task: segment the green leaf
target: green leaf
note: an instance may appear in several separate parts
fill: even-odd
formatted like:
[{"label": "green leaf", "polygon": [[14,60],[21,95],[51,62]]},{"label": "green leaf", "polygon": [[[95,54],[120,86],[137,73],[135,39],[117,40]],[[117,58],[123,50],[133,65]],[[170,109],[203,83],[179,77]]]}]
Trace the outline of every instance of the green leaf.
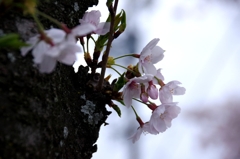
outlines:
[{"label": "green leaf", "polygon": [[122,101],[124,100],[118,100],[118,102],[125,106],[124,102]]},{"label": "green leaf", "polygon": [[118,79],[118,80],[114,85],[114,86],[113,90],[117,92],[126,84],[126,81],[124,77],[125,75],[125,73],[123,73]]},{"label": "green leaf", "polygon": [[121,110],[120,109],[117,105],[113,104],[112,107],[116,112],[117,113],[120,118],[121,116]]},{"label": "green leaf", "polygon": [[8,34],[4,36],[0,37],[0,49],[3,48],[18,49],[24,46],[28,46],[29,45],[25,43],[19,39],[19,35],[17,34],[10,33],[12,34]]},{"label": "green leaf", "polygon": [[125,30],[126,26],[126,14],[124,10],[122,10],[121,23],[120,28],[119,26],[119,31],[122,32]]},{"label": "green leaf", "polygon": [[99,51],[100,53],[102,51],[104,46],[105,46],[109,36],[109,33],[108,33],[104,35],[100,35],[97,40],[96,43],[94,51],[97,52]]}]

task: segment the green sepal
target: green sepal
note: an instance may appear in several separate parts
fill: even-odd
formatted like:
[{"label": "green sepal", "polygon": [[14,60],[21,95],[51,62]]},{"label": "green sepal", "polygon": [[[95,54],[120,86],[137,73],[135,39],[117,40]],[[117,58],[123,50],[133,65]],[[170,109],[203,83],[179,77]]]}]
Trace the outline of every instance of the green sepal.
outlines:
[{"label": "green sepal", "polygon": [[124,102],[122,101],[124,100],[118,100],[118,102],[125,106]]},{"label": "green sepal", "polygon": [[122,10],[121,23],[120,28],[119,26],[119,31],[122,32],[125,30],[126,26],[126,14],[124,10]]},{"label": "green sepal", "polygon": [[118,80],[114,85],[113,91],[114,91],[118,92],[126,83],[125,76],[124,78],[125,74],[125,71],[118,79]]},{"label": "green sepal", "polygon": [[100,35],[97,40],[95,44],[97,44],[95,46],[95,50],[93,51],[97,52],[101,52],[103,49],[103,47],[108,43],[106,43],[108,39],[109,35],[109,33],[108,33],[104,35]]},{"label": "green sepal", "polygon": [[4,36],[0,37],[0,49],[3,48],[18,49],[24,46],[30,46],[19,39],[19,35],[17,34],[10,33],[12,34],[8,34]]},{"label": "green sepal", "polygon": [[115,104],[111,105],[111,107],[115,110],[119,117],[121,117],[121,111],[119,107]]}]

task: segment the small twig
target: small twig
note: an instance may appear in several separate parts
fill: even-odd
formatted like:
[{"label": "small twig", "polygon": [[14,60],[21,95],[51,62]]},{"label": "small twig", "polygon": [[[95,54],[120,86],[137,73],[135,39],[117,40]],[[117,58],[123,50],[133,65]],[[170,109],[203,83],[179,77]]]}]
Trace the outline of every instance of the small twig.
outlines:
[{"label": "small twig", "polygon": [[118,2],[118,0],[115,0],[114,7],[112,5],[108,7],[111,17],[111,21],[110,26],[109,36],[107,45],[106,50],[103,56],[102,57],[102,67],[101,72],[100,79],[98,83],[97,89],[100,90],[101,90],[104,79],[105,72],[106,70],[106,66],[110,50],[111,45],[114,38],[114,26],[115,18]]}]

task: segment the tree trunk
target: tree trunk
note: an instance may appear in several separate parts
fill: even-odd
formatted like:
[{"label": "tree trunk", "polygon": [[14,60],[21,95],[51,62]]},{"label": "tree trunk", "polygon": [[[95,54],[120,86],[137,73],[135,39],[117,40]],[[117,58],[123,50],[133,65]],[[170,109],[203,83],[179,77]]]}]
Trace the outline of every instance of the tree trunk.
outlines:
[{"label": "tree trunk", "polygon": [[[96,79],[88,74],[88,67],[80,67],[78,73],[74,73],[74,67],[58,64],[53,73],[49,74],[42,74],[33,66],[32,57],[30,53],[25,57],[22,57],[19,51],[14,51],[3,48],[0,52],[0,147],[0,159],[50,159],[54,158],[73,159],[88,159],[92,157],[92,153],[96,152],[97,146],[95,143],[98,137],[100,127],[105,121],[110,112],[105,109],[106,97],[100,93],[93,90],[91,83]],[[97,0],[83,0],[79,1],[69,0],[52,0],[47,3],[42,1],[38,8],[45,13],[66,24],[71,28],[79,24],[79,20],[88,7],[98,4]],[[37,33],[37,29],[33,19],[24,17],[17,11],[6,10],[0,16],[0,36],[10,33],[19,33],[22,39],[26,40],[33,36]],[[54,24],[42,18],[45,29],[49,29]]]}]

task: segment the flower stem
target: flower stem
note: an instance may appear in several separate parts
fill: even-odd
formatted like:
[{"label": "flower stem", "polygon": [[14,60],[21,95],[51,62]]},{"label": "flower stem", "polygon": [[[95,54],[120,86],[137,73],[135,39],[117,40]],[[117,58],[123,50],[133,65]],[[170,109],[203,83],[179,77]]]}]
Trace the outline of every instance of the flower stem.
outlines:
[{"label": "flower stem", "polygon": [[131,105],[132,111],[133,109],[135,116],[136,114],[136,118],[140,118],[139,117],[134,107],[132,106]]},{"label": "flower stem", "polygon": [[118,66],[127,70],[135,74],[137,73],[132,70],[120,65],[116,64],[111,64],[117,66]]},{"label": "flower stem", "polygon": [[117,71],[115,68],[111,67],[109,67],[119,74],[120,77],[122,75],[118,72],[120,71]]},{"label": "flower stem", "polygon": [[89,36],[87,36],[87,51],[89,54]]},{"label": "flower stem", "polygon": [[146,103],[142,102],[142,101],[135,98],[132,98],[135,100],[143,104],[148,105]]},{"label": "flower stem", "polygon": [[94,41],[95,45],[96,43],[95,39],[91,36],[89,37]]},{"label": "flower stem", "polygon": [[37,23],[38,29],[40,32],[44,32],[44,30],[43,26],[36,15],[37,14],[34,14],[32,15],[36,23]]},{"label": "flower stem", "polygon": [[80,41],[80,43],[82,46],[84,54],[86,52],[85,49],[84,43],[84,39],[83,38],[85,37],[79,37]]},{"label": "flower stem", "polygon": [[134,55],[136,54],[128,54],[126,55],[125,55],[114,58],[114,60],[120,59],[121,58],[130,56],[135,57]]},{"label": "flower stem", "polygon": [[57,20],[46,14],[40,11],[36,10],[37,14],[38,14],[47,19],[48,19],[56,24],[60,27],[62,27],[62,23],[61,23]]}]

